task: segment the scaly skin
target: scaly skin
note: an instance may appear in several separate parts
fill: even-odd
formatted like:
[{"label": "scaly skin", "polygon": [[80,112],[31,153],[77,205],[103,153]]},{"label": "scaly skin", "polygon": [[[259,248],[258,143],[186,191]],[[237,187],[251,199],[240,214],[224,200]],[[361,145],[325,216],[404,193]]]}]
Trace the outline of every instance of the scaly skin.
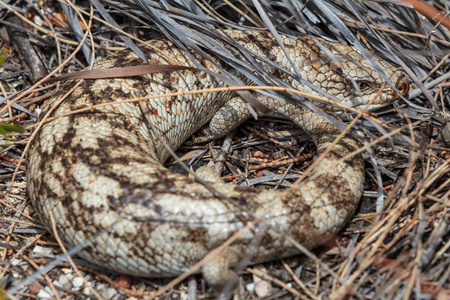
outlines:
[{"label": "scaly skin", "polygon": [[[283,192],[241,187],[220,182],[206,170],[200,175],[228,199],[217,199],[200,183],[169,171],[162,165],[170,154],[160,141],[160,136],[174,150],[217,113],[210,125],[214,136],[220,136],[237,126],[248,113],[241,113],[242,102],[233,91],[153,99],[142,103],[151,124],[147,124],[138,103],[117,104],[58,118],[44,124],[33,142],[28,157],[28,191],[33,204],[43,223],[50,228],[52,211],[59,235],[69,249],[98,234],[98,238],[77,254],[89,261],[122,273],[146,277],[173,277],[185,271],[249,222],[260,216],[268,227],[251,262],[262,262],[298,254],[299,250],[284,238],[287,234],[310,249],[333,236],[342,228],[353,214],[363,192],[364,174],[362,157],[358,155],[337,164],[338,159],[358,149],[356,141],[346,135],[314,169],[315,178],[306,180],[282,197]],[[320,41],[341,61],[339,66],[322,53],[312,39],[281,36],[286,48],[302,77],[353,107],[362,107],[378,92],[384,81],[352,47]],[[200,71],[185,70],[128,78],[85,80],[50,115],[58,116],[80,108],[130,98],[225,86],[225,84]],[[260,97],[263,103],[303,128],[313,139],[321,154],[341,132],[312,112],[278,100]],[[220,255],[202,267],[204,277],[213,286],[220,287],[233,276],[232,270],[257,235],[257,226],[247,231]],[[228,31],[231,36],[249,50],[266,57],[290,71],[290,64],[269,33]],[[145,46],[141,47],[151,63],[193,66],[184,53],[165,40],[151,41],[166,57]],[[127,67],[142,63],[131,51],[123,51],[96,63],[93,68]],[[408,84],[403,75],[387,62],[377,59],[400,92],[407,92]],[[76,82],[70,80],[48,103],[40,115],[45,115]],[[378,106],[398,95],[387,85],[379,95]],[[280,75],[281,79],[306,92],[312,91],[284,75]],[[353,87],[350,76],[362,87],[361,94]],[[239,112],[230,117],[230,99]]]}]

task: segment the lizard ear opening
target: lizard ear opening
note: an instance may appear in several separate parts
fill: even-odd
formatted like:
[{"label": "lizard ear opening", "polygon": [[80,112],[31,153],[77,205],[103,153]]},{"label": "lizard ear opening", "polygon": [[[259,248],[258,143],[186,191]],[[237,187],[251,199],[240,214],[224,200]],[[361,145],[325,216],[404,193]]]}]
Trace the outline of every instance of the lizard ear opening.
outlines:
[{"label": "lizard ear opening", "polygon": [[328,73],[328,78],[333,82],[343,82],[344,80],[343,71],[341,67],[334,63],[331,63],[330,70]]},{"label": "lizard ear opening", "polygon": [[331,81],[336,82],[342,82],[344,79],[344,73],[342,67],[337,64],[336,62],[332,61],[330,63],[330,68],[328,73],[328,77]]}]

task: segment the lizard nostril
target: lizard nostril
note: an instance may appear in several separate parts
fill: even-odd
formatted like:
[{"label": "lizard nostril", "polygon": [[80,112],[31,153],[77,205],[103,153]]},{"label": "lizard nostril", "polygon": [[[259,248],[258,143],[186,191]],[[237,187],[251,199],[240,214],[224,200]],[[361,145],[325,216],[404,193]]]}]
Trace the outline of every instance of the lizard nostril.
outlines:
[{"label": "lizard nostril", "polygon": [[405,76],[402,76],[399,80],[396,85],[397,90],[399,91],[401,95],[406,95],[408,93],[410,86],[409,82],[408,81]]}]

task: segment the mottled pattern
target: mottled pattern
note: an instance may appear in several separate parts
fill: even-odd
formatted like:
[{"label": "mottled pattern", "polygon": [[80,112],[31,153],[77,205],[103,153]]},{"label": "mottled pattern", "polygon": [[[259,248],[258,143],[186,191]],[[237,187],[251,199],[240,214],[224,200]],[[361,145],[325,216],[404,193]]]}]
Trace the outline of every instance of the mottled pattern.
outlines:
[{"label": "mottled pattern", "polygon": [[[338,159],[358,149],[357,141],[345,136],[318,165],[314,171],[315,179],[305,181],[282,198],[283,191],[259,190],[214,181],[211,186],[230,199],[217,199],[201,184],[166,169],[162,163],[170,155],[161,142],[161,137],[173,150],[212,118],[217,111],[222,112],[209,124],[215,136],[220,136],[237,126],[248,113],[241,113],[242,102],[233,92],[224,92],[153,99],[142,103],[150,121],[148,126],[138,103],[116,104],[55,119],[44,124],[34,140],[28,156],[28,193],[44,225],[51,227],[50,210],[54,215],[59,236],[69,248],[84,242],[99,232],[98,237],[78,254],[87,260],[122,273],[146,277],[172,277],[184,272],[251,220],[260,217],[268,226],[252,262],[262,262],[300,253],[284,236],[288,235],[308,247],[313,247],[336,234],[351,217],[362,194],[364,178],[363,162],[360,154],[337,165]],[[340,66],[330,60],[310,38],[294,38],[281,36],[286,48],[303,78],[339,98],[348,106],[361,107],[378,92],[384,81],[352,47],[322,42],[340,61]],[[225,86],[207,74],[188,70],[124,78],[83,81],[51,114],[57,116],[78,109],[128,98]],[[320,154],[341,132],[312,112],[278,100],[259,97],[262,102],[300,126],[313,138]],[[235,265],[258,234],[255,227],[245,233],[220,257],[203,268],[204,277],[213,285],[219,285],[230,278],[227,268]],[[288,61],[269,33],[248,31],[242,32],[227,32],[246,48],[291,71]],[[193,65],[183,53],[165,39],[150,42],[160,53],[145,45],[140,45],[150,62],[160,64]],[[108,68],[138,65],[142,62],[130,51],[123,51],[96,63],[93,68]],[[377,61],[399,89],[405,90],[408,85],[403,75],[386,61]],[[40,115],[45,115],[76,82],[69,81],[47,104]],[[397,96],[387,85],[380,93],[376,103],[382,104]],[[220,109],[232,98],[241,117],[229,117],[231,106]],[[284,75],[279,76],[300,90],[313,91]],[[361,91],[356,90],[351,79],[362,87]],[[205,66],[212,64],[203,60]],[[274,74],[280,71],[268,70]]]}]

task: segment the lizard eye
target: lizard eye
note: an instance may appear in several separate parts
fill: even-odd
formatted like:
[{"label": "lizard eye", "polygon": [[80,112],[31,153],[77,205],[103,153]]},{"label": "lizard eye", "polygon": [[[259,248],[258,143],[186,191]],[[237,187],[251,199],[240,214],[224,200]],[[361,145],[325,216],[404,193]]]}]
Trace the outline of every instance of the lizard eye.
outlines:
[{"label": "lizard eye", "polygon": [[369,88],[369,84],[365,81],[358,81],[356,82],[358,86],[358,87],[361,92],[365,91]]}]

